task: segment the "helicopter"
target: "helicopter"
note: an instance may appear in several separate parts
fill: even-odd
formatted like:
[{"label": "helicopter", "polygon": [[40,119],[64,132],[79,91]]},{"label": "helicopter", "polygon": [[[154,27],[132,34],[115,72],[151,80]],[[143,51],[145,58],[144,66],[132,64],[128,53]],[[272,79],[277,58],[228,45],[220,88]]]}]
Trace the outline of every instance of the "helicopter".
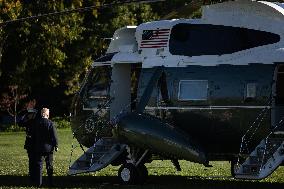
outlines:
[{"label": "helicopter", "polygon": [[120,165],[118,176],[122,184],[145,183],[148,173],[145,163],[150,163],[155,159],[164,159],[171,160],[176,169],[180,170],[179,160],[186,160],[210,167],[210,161],[231,161],[231,173],[237,179],[264,179],[284,163],[284,130],[283,126],[284,102],[284,4],[275,2],[238,0],[203,6],[201,19],[180,19],[153,21],[134,26],[126,26],[115,31],[105,55],[94,61],[73,101],[72,116],[71,120],[73,135],[82,146],[88,147],[83,153],[69,168],[69,175],[98,171],[110,165]]}]

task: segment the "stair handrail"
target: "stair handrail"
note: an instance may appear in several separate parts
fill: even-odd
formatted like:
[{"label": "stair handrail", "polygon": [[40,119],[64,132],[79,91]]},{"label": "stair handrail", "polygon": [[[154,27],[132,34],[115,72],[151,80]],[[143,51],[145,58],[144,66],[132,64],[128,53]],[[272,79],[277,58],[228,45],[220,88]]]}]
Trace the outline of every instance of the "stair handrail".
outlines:
[{"label": "stair handrail", "polygon": [[[72,132],[73,138],[72,137],[71,151],[69,163],[69,168],[71,167],[73,152],[78,146],[73,147],[75,146],[74,145],[73,141],[75,137],[75,132],[81,128],[82,128],[83,124],[82,124]],[[111,98],[105,103],[95,112],[92,112],[94,113],[90,116],[95,116],[104,108],[115,98],[113,97]],[[81,143],[78,141],[80,147],[85,154],[86,152],[83,147]],[[97,133],[96,134],[97,136]]]},{"label": "stair handrail", "polygon": [[[74,151],[78,146],[73,147],[75,146],[74,145],[73,141],[75,137],[73,136],[75,135],[73,135],[71,147],[71,151],[69,161],[69,169],[71,166],[73,153]],[[85,154],[86,152],[83,147],[81,143],[78,142],[80,147]]]},{"label": "stair handrail", "polygon": [[[244,143],[247,149],[248,147],[248,145],[258,129],[259,129],[262,122],[265,116],[270,108],[271,102],[272,104],[272,100],[270,97],[266,104],[266,106],[262,109],[258,115],[255,120],[247,130],[243,136],[242,136],[240,148],[239,157],[244,151]],[[252,133],[247,141],[247,138],[248,136],[251,131]],[[256,127],[255,128],[256,123],[258,123]],[[248,149],[247,150],[248,152]]]},{"label": "stair handrail", "polygon": [[268,144],[268,140],[269,138],[275,131],[277,129],[284,126],[284,115],[280,120],[268,135],[266,136],[265,141],[264,152],[262,156],[262,158],[260,170],[260,172],[265,162],[264,161]]},{"label": "stair handrail", "polygon": [[[252,125],[242,138],[242,142],[246,145],[247,152],[249,150],[248,147],[248,146],[251,141],[251,140],[257,131],[259,129],[262,122],[264,118],[267,113],[268,108],[264,108],[264,110],[260,116],[258,116],[254,123]],[[258,123],[256,127],[255,124],[257,123],[258,120]],[[251,131],[251,135],[247,135],[250,133]],[[254,129],[254,130],[251,129],[255,128]]]}]

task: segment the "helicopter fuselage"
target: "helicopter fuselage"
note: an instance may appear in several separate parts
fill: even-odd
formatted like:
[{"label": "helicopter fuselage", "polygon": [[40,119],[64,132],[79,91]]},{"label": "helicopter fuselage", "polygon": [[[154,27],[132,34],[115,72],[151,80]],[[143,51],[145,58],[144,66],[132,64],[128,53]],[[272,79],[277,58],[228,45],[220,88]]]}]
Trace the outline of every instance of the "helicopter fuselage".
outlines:
[{"label": "helicopter fuselage", "polygon": [[[133,164],[137,167],[140,162],[145,163],[144,158],[155,154],[162,158],[174,160],[183,159],[207,165],[210,160],[235,160],[241,151],[240,143],[247,148],[246,158],[262,139],[276,129],[282,133],[284,128],[277,128],[283,120],[284,112],[284,92],[283,88],[284,58],[284,5],[279,3],[242,1],[234,1],[203,7],[202,19],[189,19],[167,20],[145,23],[138,26],[129,26],[116,30],[105,56],[96,60],[86,77],[74,102],[73,130],[78,141],[82,144],[89,147],[104,137],[113,137],[118,142],[128,146],[128,153]],[[244,137],[252,128],[252,134],[244,144]],[[124,167],[130,166],[122,163]],[[275,166],[280,166],[280,161]],[[264,174],[269,175],[271,171]]]}]

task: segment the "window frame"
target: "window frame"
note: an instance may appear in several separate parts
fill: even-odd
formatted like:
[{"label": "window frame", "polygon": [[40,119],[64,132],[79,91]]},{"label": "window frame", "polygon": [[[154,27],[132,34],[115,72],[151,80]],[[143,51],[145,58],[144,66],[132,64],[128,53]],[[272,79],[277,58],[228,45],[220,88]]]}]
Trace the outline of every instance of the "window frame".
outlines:
[{"label": "window frame", "polygon": [[[243,27],[209,24],[178,23],[172,27],[172,29],[169,41],[169,51],[171,55],[184,56],[202,56],[206,55],[219,56],[229,54],[237,53],[251,49],[268,45],[275,44],[280,42],[281,38],[279,34],[255,29],[251,29]],[[175,39],[175,35],[180,36],[176,34],[181,30],[185,30],[187,40],[182,40],[180,41]],[[204,36],[209,35],[209,37],[205,38],[200,35],[196,35],[195,31],[203,31]],[[191,38],[198,39],[198,43],[194,40],[190,42],[190,46],[184,42],[188,42]],[[215,39],[208,43],[207,39]],[[257,40],[253,40],[252,36],[257,37]],[[178,45],[174,43],[180,43],[181,41],[184,43]],[[219,37],[223,32],[223,37]],[[219,44],[218,41],[223,42]],[[194,37],[188,37],[192,35]],[[207,46],[207,48],[202,48]],[[217,38],[217,42],[215,41]]]},{"label": "window frame", "polygon": [[[208,94],[209,88],[209,84],[208,80],[199,80],[187,79],[185,80],[181,80],[179,81],[178,94],[177,94],[178,96],[177,97],[178,101],[207,101],[209,96],[208,97],[209,92]],[[182,82],[206,82],[206,98],[181,98],[181,86]]]},{"label": "window frame", "polygon": [[256,82],[247,82],[245,88],[245,99],[253,99],[257,98],[257,91],[258,83]]}]

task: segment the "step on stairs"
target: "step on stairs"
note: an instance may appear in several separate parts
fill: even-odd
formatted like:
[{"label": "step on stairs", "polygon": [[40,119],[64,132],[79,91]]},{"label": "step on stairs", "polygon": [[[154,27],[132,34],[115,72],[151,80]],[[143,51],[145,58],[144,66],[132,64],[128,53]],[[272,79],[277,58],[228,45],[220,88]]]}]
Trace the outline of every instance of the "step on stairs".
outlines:
[{"label": "step on stairs", "polygon": [[91,147],[74,162],[69,168],[68,175],[73,175],[81,173],[92,172],[98,171],[99,170],[107,166],[114,160],[125,150],[126,146],[127,145],[116,143],[113,138],[101,138]]},{"label": "step on stairs", "polygon": [[256,179],[256,180],[265,178],[268,176],[283,163],[284,163],[284,135],[282,132],[281,134],[273,133],[269,138],[263,139],[260,143],[250,155],[246,159],[242,164],[237,164],[235,167],[235,178],[244,179]]}]

